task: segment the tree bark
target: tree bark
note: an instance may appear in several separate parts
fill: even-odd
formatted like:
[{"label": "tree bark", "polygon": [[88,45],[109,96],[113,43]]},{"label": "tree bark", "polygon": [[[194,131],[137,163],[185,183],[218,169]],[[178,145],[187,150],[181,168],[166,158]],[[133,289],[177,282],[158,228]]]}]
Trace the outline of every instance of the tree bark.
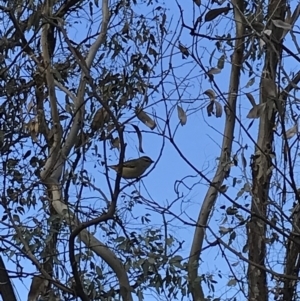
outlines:
[{"label": "tree bark", "polygon": [[[265,58],[265,64],[262,73],[260,85],[260,104],[265,103],[266,108],[260,118],[257,142],[255,153],[252,157],[252,164],[251,162],[253,184],[252,189],[252,196],[251,211],[257,215],[267,218],[267,205],[270,186],[270,182],[272,175],[272,161],[271,157],[273,150],[273,129],[275,122],[275,116],[276,112],[281,113],[278,106],[279,92],[276,85],[276,73],[282,50],[281,47],[281,40],[282,30],[275,27],[270,20],[284,20],[284,14],[287,2],[279,0],[271,0],[269,3],[267,16],[266,18],[269,22],[267,28],[272,30],[270,41],[266,43]],[[260,218],[252,216],[250,221],[247,226],[248,236],[249,256],[249,260],[265,267],[266,247],[266,225]],[[248,269],[248,292],[250,301],[268,301],[267,275],[265,270],[257,268],[249,264]]]},{"label": "tree bark", "polygon": [[11,282],[7,271],[1,256],[0,257],[0,290],[1,296],[3,301],[17,301]]}]

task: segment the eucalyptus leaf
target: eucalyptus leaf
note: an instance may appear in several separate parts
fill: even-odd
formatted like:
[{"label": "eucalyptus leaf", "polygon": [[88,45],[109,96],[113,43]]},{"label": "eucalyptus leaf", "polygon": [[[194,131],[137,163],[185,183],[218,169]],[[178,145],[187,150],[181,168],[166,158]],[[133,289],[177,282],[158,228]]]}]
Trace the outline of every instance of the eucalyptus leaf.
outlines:
[{"label": "eucalyptus leaf", "polygon": [[123,35],[127,35],[129,32],[129,24],[130,23],[126,22],[123,27],[121,32]]},{"label": "eucalyptus leaf", "polygon": [[261,117],[264,112],[266,107],[266,103],[262,103],[264,104],[257,105],[255,104],[252,109],[251,109],[247,115],[247,118],[252,119],[256,119]]},{"label": "eucalyptus leaf", "polygon": [[[235,207],[229,207],[226,209],[226,213],[229,215],[235,215],[238,211],[239,210]],[[233,233],[235,233],[234,231]]]},{"label": "eucalyptus leaf", "polygon": [[179,44],[179,47],[178,47],[181,53],[182,53],[182,57],[185,58],[189,56],[189,52],[187,47],[183,46],[180,42]]},{"label": "eucalyptus leaf", "polygon": [[259,114],[259,105],[254,105],[256,106],[253,106],[249,112],[246,117],[250,119],[255,119],[260,117]]},{"label": "eucalyptus leaf", "polygon": [[154,130],[156,126],[156,124],[154,120],[146,113],[141,109],[137,108],[135,111],[137,118],[142,122],[148,127],[152,130]]},{"label": "eucalyptus leaf", "polygon": [[255,77],[254,77],[250,79],[246,85],[246,88],[248,88],[252,86],[255,82]]},{"label": "eucalyptus leaf", "polygon": [[137,134],[139,142],[139,152],[144,153],[142,146],[142,134],[140,130],[136,125],[132,124],[131,124],[132,126],[135,130]]},{"label": "eucalyptus leaf", "polygon": [[184,110],[179,106],[177,106],[178,117],[182,126],[186,124],[187,120],[187,116]]},{"label": "eucalyptus leaf", "polygon": [[92,131],[96,131],[103,128],[105,124],[109,122],[110,118],[109,114],[108,113],[105,109],[104,107],[103,107],[98,110],[97,111],[92,121],[91,126]]},{"label": "eucalyptus leaf", "polygon": [[230,279],[227,284],[227,286],[231,286],[229,287],[234,286],[237,284],[237,280],[235,279]]},{"label": "eucalyptus leaf", "polygon": [[272,22],[276,27],[281,28],[286,30],[290,30],[292,27],[291,25],[283,21],[278,19],[279,20],[272,20]]},{"label": "eucalyptus leaf", "polygon": [[246,95],[250,102],[253,107],[256,105],[255,99],[254,98],[251,93],[246,93]]},{"label": "eucalyptus leaf", "polygon": [[210,70],[206,73],[209,75],[213,75],[221,73],[221,69],[217,68],[213,68],[209,69]]},{"label": "eucalyptus leaf", "polygon": [[213,20],[219,16],[223,13],[226,15],[229,11],[231,9],[228,5],[227,7],[225,7],[214,9],[211,10],[206,13],[205,18],[204,18],[206,22],[212,21]]},{"label": "eucalyptus leaf", "polygon": [[[244,169],[244,171],[247,166],[247,161],[244,155],[244,154],[243,150],[241,154],[243,169]],[[246,188],[245,191],[247,191]]]},{"label": "eucalyptus leaf", "polygon": [[204,94],[205,94],[209,97],[211,101],[215,101],[216,97],[215,92],[211,89],[209,89],[205,91]]},{"label": "eucalyptus leaf", "polygon": [[222,69],[224,68],[225,60],[225,55],[222,55],[219,59],[217,64],[217,68]]},{"label": "eucalyptus leaf", "polygon": [[228,233],[232,231],[232,228],[228,228],[221,226],[219,228],[220,235],[221,233],[223,235]]},{"label": "eucalyptus leaf", "polygon": [[207,113],[209,117],[211,116],[213,112],[214,102],[210,102],[210,103],[207,107]]},{"label": "eucalyptus leaf", "polygon": [[[298,132],[298,126],[296,123],[294,126],[286,131],[286,139],[290,139],[295,136]],[[284,134],[283,137],[284,139]]]},{"label": "eucalyptus leaf", "polygon": [[211,54],[210,56],[209,63],[210,67],[212,64],[212,60],[216,50],[216,47]]}]

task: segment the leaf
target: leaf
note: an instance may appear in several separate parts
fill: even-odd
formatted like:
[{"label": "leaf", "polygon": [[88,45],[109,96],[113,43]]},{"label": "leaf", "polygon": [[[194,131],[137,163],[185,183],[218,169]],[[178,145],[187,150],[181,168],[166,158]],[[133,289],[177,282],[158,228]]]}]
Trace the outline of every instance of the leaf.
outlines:
[{"label": "leaf", "polygon": [[187,116],[184,110],[179,106],[177,106],[178,117],[182,126],[186,124],[187,120]]},{"label": "leaf", "polygon": [[217,68],[212,68],[206,73],[209,75],[213,75],[221,73],[221,69]]},{"label": "leaf", "polygon": [[222,69],[224,68],[225,59],[225,55],[222,55],[219,59],[217,64],[217,68]]},{"label": "leaf", "polygon": [[135,112],[138,119],[142,122],[148,127],[152,130],[154,130],[156,126],[156,125],[155,121],[151,118],[150,118],[148,114],[143,111],[142,109],[136,108]]},{"label": "leaf", "polygon": [[[229,207],[226,209],[226,213],[229,215],[235,215],[238,211],[239,210],[235,207]],[[234,231],[233,233],[235,233]]]},{"label": "leaf", "polygon": [[[286,131],[286,139],[292,139],[290,138],[294,137],[295,133],[296,135],[298,131],[298,126],[296,123],[293,127]],[[284,139],[284,134],[283,137]]]},{"label": "leaf", "polygon": [[209,63],[210,67],[212,64],[212,59],[216,50],[216,47],[211,54],[210,56]]},{"label": "leaf", "polygon": [[221,226],[219,228],[220,235],[221,233],[223,235],[232,231],[232,228],[228,228]]},{"label": "leaf", "polygon": [[229,6],[220,8],[216,9],[213,9],[207,12],[204,19],[205,19],[206,22],[212,21],[213,20],[223,13],[226,15],[229,12],[230,8]]},{"label": "leaf", "polygon": [[99,266],[96,266],[96,272],[98,276],[102,277],[103,275],[102,271]]},{"label": "leaf", "polygon": [[89,2],[90,14],[91,15],[93,15],[93,3],[91,2]]},{"label": "leaf", "polygon": [[23,160],[24,160],[30,156],[31,154],[31,150],[28,150],[25,154],[23,158]]},{"label": "leaf", "polygon": [[222,225],[228,222],[228,217],[226,215],[224,219],[221,223]]},{"label": "leaf", "polygon": [[256,103],[253,107],[249,112],[246,117],[250,119],[255,119],[261,117],[262,113],[263,113],[266,106],[266,103],[262,103],[264,104],[256,105]]},{"label": "leaf", "polygon": [[[245,170],[247,166],[247,162],[245,156],[244,157],[244,153],[243,150],[241,154],[243,169]],[[246,191],[245,188],[244,190]]]},{"label": "leaf", "polygon": [[103,106],[102,108],[98,109],[94,116],[94,117],[92,121],[91,126],[92,131],[96,131],[103,128],[105,124],[109,122],[110,118],[109,114],[108,113]]},{"label": "leaf", "polygon": [[201,0],[193,0],[195,4],[196,4],[199,8],[201,4]]},{"label": "leaf", "polygon": [[229,242],[229,244],[230,246],[235,239],[236,237],[236,233],[234,230],[230,235]]},{"label": "leaf", "polygon": [[255,99],[254,98],[251,93],[246,93],[246,95],[253,107],[256,105]]},{"label": "leaf", "polygon": [[237,280],[235,279],[230,279],[227,284],[227,286],[235,286],[237,284]]},{"label": "leaf", "polygon": [[247,115],[246,117],[250,119],[254,119],[259,118],[259,107],[260,106],[256,105],[255,106],[251,108],[251,109]]},{"label": "leaf", "polygon": [[136,125],[132,124],[132,125],[136,132],[138,137],[139,143],[139,151],[142,153],[144,153],[142,146],[142,135],[140,130]]},{"label": "leaf", "polygon": [[286,30],[290,30],[292,27],[291,25],[281,20],[277,19],[278,20],[272,20],[272,22],[276,27],[281,28]]},{"label": "leaf", "polygon": [[153,56],[154,56],[155,60],[156,59],[158,54],[156,50],[150,47],[149,48],[148,53]]},{"label": "leaf", "polygon": [[207,107],[207,111],[209,118],[211,116],[213,112],[214,102],[210,102],[210,103]]},{"label": "leaf", "polygon": [[211,101],[215,101],[216,96],[214,91],[211,89],[209,89],[205,91],[204,94],[205,94],[209,97]]},{"label": "leaf", "polygon": [[188,48],[184,46],[179,42],[179,49],[182,54],[182,58],[185,59],[183,58],[189,57],[189,53]]},{"label": "leaf", "polygon": [[[235,154],[232,159],[233,163],[234,166],[238,166],[238,158],[237,154]],[[233,187],[235,185],[234,183]]]},{"label": "leaf", "polygon": [[222,116],[223,109],[222,108],[221,104],[219,102],[215,101],[214,104],[215,102],[216,112],[216,117],[219,118]]},{"label": "leaf", "polygon": [[249,248],[248,244],[245,244],[242,250],[243,253],[247,253],[249,249]]},{"label": "leaf", "polygon": [[255,82],[255,77],[254,77],[250,79],[246,85],[246,88],[248,88],[252,86]]},{"label": "leaf", "polygon": [[123,35],[127,35],[129,32],[129,24],[127,21],[124,25],[124,27],[123,27],[121,32]]}]

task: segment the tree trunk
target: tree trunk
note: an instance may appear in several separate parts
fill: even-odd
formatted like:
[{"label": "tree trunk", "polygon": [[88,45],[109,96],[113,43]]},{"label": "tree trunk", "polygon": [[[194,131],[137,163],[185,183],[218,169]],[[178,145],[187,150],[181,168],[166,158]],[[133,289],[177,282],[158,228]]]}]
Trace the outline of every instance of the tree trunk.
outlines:
[{"label": "tree trunk", "polygon": [[[264,112],[260,117],[259,129],[255,153],[252,157],[252,163],[251,163],[253,183],[252,192],[252,200],[251,211],[257,216],[261,216],[267,219],[267,205],[270,186],[270,182],[272,175],[272,161],[271,157],[273,150],[273,131],[276,111],[280,112],[278,99],[279,92],[276,85],[276,72],[282,51],[280,38],[282,34],[282,29],[277,28],[272,24],[271,20],[284,20],[286,2],[278,0],[271,0],[269,4],[267,16],[268,23],[267,28],[272,30],[270,41],[266,43],[265,58],[265,63],[261,77],[260,88],[260,104],[265,103],[266,105]],[[265,266],[266,248],[266,224],[258,217],[252,216],[247,228],[248,232],[249,260],[262,266]],[[248,277],[249,301],[268,301],[267,277],[264,269],[259,269],[250,264],[248,265]]]}]

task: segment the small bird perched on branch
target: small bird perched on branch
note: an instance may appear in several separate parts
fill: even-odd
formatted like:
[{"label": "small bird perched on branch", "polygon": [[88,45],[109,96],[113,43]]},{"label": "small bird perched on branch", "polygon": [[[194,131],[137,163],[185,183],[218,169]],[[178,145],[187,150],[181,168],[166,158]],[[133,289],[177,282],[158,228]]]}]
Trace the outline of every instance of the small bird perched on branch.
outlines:
[{"label": "small bird perched on branch", "polygon": [[[150,158],[147,156],[143,156],[141,157],[136,159],[130,160],[123,162],[122,174],[121,176],[125,179],[132,179],[140,177],[150,166],[154,161]],[[107,166],[112,169],[113,169],[117,172],[119,172],[119,165],[113,165],[111,166]]]}]

